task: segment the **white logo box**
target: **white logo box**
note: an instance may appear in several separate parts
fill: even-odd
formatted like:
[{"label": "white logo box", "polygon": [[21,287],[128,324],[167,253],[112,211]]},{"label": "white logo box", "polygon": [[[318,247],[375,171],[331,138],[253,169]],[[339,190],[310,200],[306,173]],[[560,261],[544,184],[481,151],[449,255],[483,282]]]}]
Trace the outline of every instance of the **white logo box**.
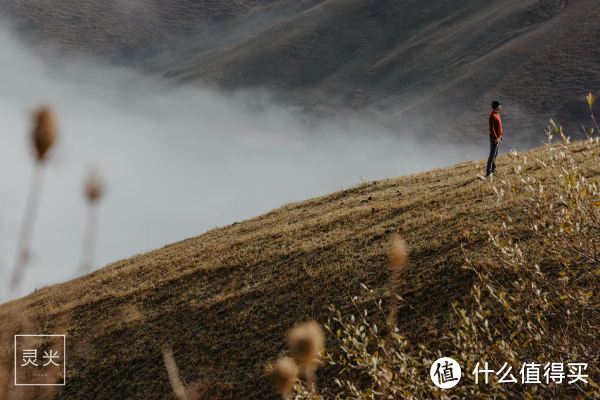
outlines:
[{"label": "white logo box", "polygon": [[[54,334],[15,334],[14,337],[14,385],[17,386],[66,386],[66,335]],[[63,383],[53,384],[44,384],[18,383],[17,380],[17,338],[20,337],[62,337],[63,341],[63,358],[62,362],[63,366]]]}]

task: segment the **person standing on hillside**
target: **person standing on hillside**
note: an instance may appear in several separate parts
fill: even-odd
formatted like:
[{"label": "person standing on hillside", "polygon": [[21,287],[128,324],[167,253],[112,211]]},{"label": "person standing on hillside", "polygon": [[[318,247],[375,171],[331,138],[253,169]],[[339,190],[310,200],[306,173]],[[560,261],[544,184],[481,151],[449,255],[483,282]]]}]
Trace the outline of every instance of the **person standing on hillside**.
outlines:
[{"label": "person standing on hillside", "polygon": [[499,145],[503,137],[503,132],[502,123],[500,115],[501,105],[499,101],[496,100],[492,102],[492,110],[489,119],[489,128],[490,150],[489,156],[486,169],[486,177],[487,177],[495,173],[496,167],[495,160],[497,156]]}]

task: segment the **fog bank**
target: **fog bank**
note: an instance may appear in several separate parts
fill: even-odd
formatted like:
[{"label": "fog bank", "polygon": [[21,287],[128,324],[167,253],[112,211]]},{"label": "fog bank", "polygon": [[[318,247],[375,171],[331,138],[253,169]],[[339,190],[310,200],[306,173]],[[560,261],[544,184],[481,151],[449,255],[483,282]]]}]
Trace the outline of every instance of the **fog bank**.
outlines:
[{"label": "fog bank", "polygon": [[241,93],[232,97],[197,87],[171,87],[157,79],[128,70],[79,59],[65,59],[45,53],[41,56],[24,46],[7,29],[0,29],[0,174],[0,260],[2,267],[1,282],[6,282],[16,254],[16,244],[33,164],[29,144],[30,114],[39,105],[49,103],[57,114],[60,125],[60,140],[46,171],[43,194],[32,246],[33,256],[22,294],[45,285],[70,279],[78,268],[84,228],[85,206],[82,191],[83,180],[90,166],[98,166],[107,182],[108,192],[100,207],[100,224],[95,261],[98,266],[201,233],[211,228],[246,219],[287,203],[334,191],[363,181],[395,176],[450,164],[468,158],[483,158],[486,148],[457,148],[447,143],[426,144],[401,128],[396,131],[385,131],[373,121],[347,120],[334,123],[325,121],[307,127],[295,112],[271,103],[264,93]]}]

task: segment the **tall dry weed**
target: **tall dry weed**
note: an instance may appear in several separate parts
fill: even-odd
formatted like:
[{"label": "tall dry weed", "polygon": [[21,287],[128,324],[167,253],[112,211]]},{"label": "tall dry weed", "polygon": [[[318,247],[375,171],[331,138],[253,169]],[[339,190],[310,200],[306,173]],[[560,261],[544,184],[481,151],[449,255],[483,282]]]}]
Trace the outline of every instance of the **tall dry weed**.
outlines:
[{"label": "tall dry weed", "polygon": [[50,151],[57,139],[57,130],[55,118],[53,112],[47,107],[42,107],[34,114],[33,121],[33,127],[31,131],[32,146],[35,156],[35,164],[25,209],[25,213],[18,241],[17,254],[9,284],[9,295],[12,296],[19,292],[30,258],[30,248],[40,200],[43,186],[43,175],[46,162]]},{"label": "tall dry weed", "polygon": [[89,272],[93,267],[94,251],[97,239],[99,218],[98,214],[99,203],[105,192],[105,184],[98,169],[92,169],[88,174],[84,186],[84,192],[87,203],[87,209],[85,225],[85,230],[82,247],[81,258],[79,269],[80,274]]}]

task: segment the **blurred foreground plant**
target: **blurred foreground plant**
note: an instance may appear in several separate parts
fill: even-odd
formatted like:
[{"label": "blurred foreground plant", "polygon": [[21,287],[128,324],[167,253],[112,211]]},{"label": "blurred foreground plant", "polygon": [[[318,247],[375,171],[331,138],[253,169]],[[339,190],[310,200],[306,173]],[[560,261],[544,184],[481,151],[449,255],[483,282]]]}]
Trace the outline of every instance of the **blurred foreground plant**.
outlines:
[{"label": "blurred foreground plant", "polygon": [[[265,374],[268,376],[283,399],[289,399],[292,394],[292,389],[306,397],[302,398],[317,399],[319,398],[316,382],[316,370],[321,365],[324,346],[324,334],[321,325],[314,321],[308,321],[296,325],[288,331],[287,338],[289,349],[295,358],[285,357],[281,357],[274,363],[270,364],[265,367]],[[304,378],[305,382],[299,380],[300,376]]]},{"label": "blurred foreground plant", "polygon": [[50,109],[46,107],[41,107],[34,115],[34,126],[31,132],[32,144],[36,159],[28,196],[26,203],[25,213],[18,241],[18,247],[16,261],[12,273],[9,285],[9,297],[18,293],[21,287],[23,278],[30,259],[30,247],[35,223],[43,186],[43,175],[49,152],[55,143],[57,136],[57,129],[54,115]]},{"label": "blurred foreground plant", "polygon": [[84,187],[84,193],[88,204],[86,218],[85,229],[85,233],[83,241],[80,266],[79,267],[79,274],[88,273],[93,267],[93,260],[94,250],[96,243],[98,227],[98,205],[105,192],[105,184],[98,170],[93,168],[88,174]]}]

